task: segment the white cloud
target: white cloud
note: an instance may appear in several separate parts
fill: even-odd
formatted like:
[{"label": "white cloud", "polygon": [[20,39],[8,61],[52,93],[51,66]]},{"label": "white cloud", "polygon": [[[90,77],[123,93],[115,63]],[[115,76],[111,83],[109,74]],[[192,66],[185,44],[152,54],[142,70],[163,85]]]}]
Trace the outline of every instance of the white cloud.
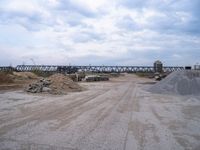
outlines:
[{"label": "white cloud", "polygon": [[[4,0],[0,2],[0,48],[0,52],[4,52],[5,56],[10,55],[10,60],[1,59],[0,64],[11,63],[16,64],[25,60],[29,61],[33,57],[38,63],[45,64],[52,64],[81,63],[88,64],[88,62],[96,63],[121,64],[133,65],[138,63],[146,65],[155,59],[160,59],[165,61],[170,60],[170,63],[178,59],[180,64],[184,64],[186,58],[192,60],[198,56],[200,57],[199,49],[200,45],[200,31],[197,27],[199,23],[199,19],[190,9],[185,12],[185,5],[176,9],[175,4],[170,1],[149,1],[127,0],[123,1],[119,0],[112,0],[108,1],[104,0],[52,0]],[[87,59],[91,56],[94,61]],[[189,3],[185,0],[184,3]],[[7,52],[5,53],[6,48]]]}]

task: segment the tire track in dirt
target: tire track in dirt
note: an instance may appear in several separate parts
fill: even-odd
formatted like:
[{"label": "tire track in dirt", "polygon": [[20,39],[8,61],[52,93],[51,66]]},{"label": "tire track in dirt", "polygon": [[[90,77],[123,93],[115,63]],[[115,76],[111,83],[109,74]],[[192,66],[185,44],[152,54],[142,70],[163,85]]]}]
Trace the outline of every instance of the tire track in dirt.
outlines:
[{"label": "tire track in dirt", "polygon": [[[95,131],[96,128],[97,130],[98,126],[100,126],[102,124],[106,117],[107,117],[114,111],[112,110],[116,110],[116,107],[121,104],[118,104],[125,99],[123,99],[124,96],[128,94],[131,88],[131,85],[129,85],[126,90],[125,88],[123,92],[122,93],[124,94],[119,93],[121,94],[118,93],[120,96],[117,95],[117,97],[108,98],[107,100],[106,97],[103,101],[103,103],[110,101],[113,101],[111,100],[115,99],[115,101],[111,107],[108,107],[108,106],[102,110],[99,111],[101,112],[97,112],[94,118],[91,118],[91,121],[95,122],[92,128],[90,128],[90,129],[84,137],[79,139],[79,141],[83,140],[86,136],[87,137]],[[122,90],[120,89],[119,89],[117,90]]]},{"label": "tire track in dirt", "polygon": [[[107,93],[111,90],[113,90],[114,89],[111,89],[107,90],[99,90],[91,95],[85,95],[81,97],[71,101],[71,102],[64,105],[60,106],[55,105],[55,102],[51,102],[46,105],[40,105],[42,106],[32,108],[25,111],[21,114],[17,116],[15,116],[15,118],[14,122],[12,117],[10,121],[9,121],[0,127],[0,135],[4,134],[8,131],[14,128],[20,127],[28,122],[35,121],[39,122],[47,120],[55,120],[57,119],[61,121],[61,122],[60,126],[65,125],[61,123],[63,122],[67,123],[65,122],[72,120],[86,111],[88,111],[93,108],[89,106],[82,106],[89,102],[96,99],[98,97]],[[75,109],[78,110],[82,110],[82,113],[81,111],[77,113],[76,113]],[[107,100],[100,102],[99,104],[104,102]],[[117,87],[121,86],[121,84],[117,86]],[[62,102],[65,102],[63,99]]]},{"label": "tire track in dirt", "polygon": [[134,90],[132,91],[134,91],[131,96],[132,97],[131,106],[130,104],[131,109],[129,118],[128,127],[126,134],[124,143],[123,150],[124,150],[128,149],[126,148],[127,146],[128,138],[128,134],[131,134],[129,132],[130,128],[129,127],[133,116],[133,112],[138,112],[139,110],[139,106],[136,95],[137,93],[137,84],[135,84]]},{"label": "tire track in dirt", "polygon": [[[74,107],[76,107],[85,103],[89,101],[102,94],[108,92],[106,91],[101,91],[100,93],[98,92],[94,93],[94,95],[88,96],[86,99],[85,97],[81,99],[76,101],[69,104],[63,105],[62,107],[58,108],[55,106],[54,105],[51,109],[52,104],[51,104],[47,106],[42,106],[38,108],[33,109],[33,111],[23,112],[25,113],[21,115],[23,116],[17,116],[15,117],[20,120],[14,121],[11,120],[11,123],[7,123],[3,125],[5,126],[1,126],[0,131],[0,135],[5,134],[5,133],[13,128],[16,128],[21,126],[27,123],[28,122],[36,120],[40,121],[44,119],[45,120],[47,120],[56,119],[57,115],[64,111],[69,111],[70,109],[74,109]],[[87,100],[84,100],[85,99]]]},{"label": "tire track in dirt", "polygon": [[[76,143],[78,145],[86,146],[85,150],[86,148],[87,150],[87,142],[88,140],[92,140],[99,141],[99,142],[95,144],[100,145],[94,148],[96,149],[102,149],[99,147],[103,147],[104,144],[110,143],[110,144],[106,146],[109,150],[109,146],[113,146],[114,145],[119,148],[120,147],[122,147],[123,150],[123,144],[125,137],[125,133],[126,135],[124,128],[127,128],[128,126],[128,121],[130,120],[126,119],[126,117],[129,112],[130,108],[130,104],[132,100],[131,97],[132,97],[132,93],[134,89],[135,83],[131,81],[132,82],[126,82],[123,84],[126,88],[123,93],[118,97],[116,98],[118,99],[116,103],[110,108],[105,111],[104,112],[101,119],[101,117],[98,118],[97,123],[84,137],[79,139]],[[121,132],[119,139],[121,139],[119,143],[118,141],[118,144],[111,144],[112,142],[116,142],[114,138],[113,140],[110,136],[116,136],[116,132]],[[91,138],[95,135],[100,133],[101,131],[102,133],[99,137],[95,137],[95,139]],[[122,123],[122,128],[115,123],[120,122],[121,125]]]},{"label": "tire track in dirt", "polygon": [[[24,114],[17,116],[17,118],[7,124],[3,123],[3,128],[0,128],[0,135],[2,135],[8,132],[12,134],[18,134],[18,136],[12,140],[17,140],[24,136],[19,127],[24,126],[21,128],[27,130],[25,135],[35,130],[42,122],[47,123],[44,127],[45,127],[45,132],[41,134],[41,138],[45,138],[48,136],[58,136],[60,137],[57,142],[51,144],[55,146],[61,142],[63,147],[69,147],[75,149],[101,149],[105,148],[110,149],[123,149],[123,148],[127,141],[128,127],[130,123],[130,114],[132,110],[139,111],[139,107],[138,103],[134,102],[134,96],[136,83],[137,81],[129,79],[126,81],[124,81],[117,85],[113,86],[106,90],[102,87],[96,91],[91,94],[90,92],[85,92],[82,97],[77,97],[83,94],[70,95],[67,101],[65,101],[63,96],[61,99],[55,98],[59,100],[58,104],[52,100],[38,107],[38,105],[34,105],[31,110],[24,110]],[[39,132],[39,131],[33,134],[33,139],[30,139],[30,143],[35,143],[48,145],[48,141],[44,140],[35,142],[34,138]],[[49,126],[47,122],[51,120],[56,120],[56,122]],[[30,122],[34,121],[29,132],[29,126],[25,124]],[[7,131],[14,129],[14,128],[19,129],[18,133]],[[58,132],[62,135],[57,135]],[[5,136],[6,139],[7,134]]]}]

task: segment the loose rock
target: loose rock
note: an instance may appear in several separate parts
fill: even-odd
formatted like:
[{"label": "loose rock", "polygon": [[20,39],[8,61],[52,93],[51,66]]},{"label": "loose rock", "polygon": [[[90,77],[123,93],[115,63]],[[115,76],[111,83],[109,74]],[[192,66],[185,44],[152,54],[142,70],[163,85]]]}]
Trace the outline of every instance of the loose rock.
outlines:
[{"label": "loose rock", "polygon": [[55,74],[46,79],[41,79],[35,83],[31,84],[25,89],[27,92],[34,93],[40,93],[44,92],[52,94],[67,94],[65,93],[70,92],[81,91],[82,89],[83,88],[76,83],[72,81],[69,77],[65,76],[62,74]]},{"label": "loose rock", "polygon": [[148,90],[154,93],[165,94],[170,94],[187,95],[200,95],[200,71],[190,70],[185,70],[183,71],[178,71],[174,72],[169,75],[164,79],[152,86],[152,87]]}]

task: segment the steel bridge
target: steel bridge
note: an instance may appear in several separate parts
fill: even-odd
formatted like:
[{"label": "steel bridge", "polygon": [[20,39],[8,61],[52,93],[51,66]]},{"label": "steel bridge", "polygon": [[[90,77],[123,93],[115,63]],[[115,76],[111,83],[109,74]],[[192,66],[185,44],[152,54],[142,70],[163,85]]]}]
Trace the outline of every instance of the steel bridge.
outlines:
[{"label": "steel bridge", "polygon": [[[110,73],[114,72],[119,73],[123,73],[127,72],[127,73],[146,72],[154,72],[154,67],[152,66],[63,66],[45,65],[19,65],[16,67],[0,67],[0,71],[17,71],[21,72],[30,71],[35,71],[52,72],[69,73],[73,73],[81,71],[82,72],[87,72],[104,73]],[[171,72],[180,70],[184,70],[184,67],[180,67],[166,66],[162,68],[164,72]]]},{"label": "steel bridge", "polygon": [[16,69],[14,67],[8,66],[0,66],[0,71],[14,71]]}]

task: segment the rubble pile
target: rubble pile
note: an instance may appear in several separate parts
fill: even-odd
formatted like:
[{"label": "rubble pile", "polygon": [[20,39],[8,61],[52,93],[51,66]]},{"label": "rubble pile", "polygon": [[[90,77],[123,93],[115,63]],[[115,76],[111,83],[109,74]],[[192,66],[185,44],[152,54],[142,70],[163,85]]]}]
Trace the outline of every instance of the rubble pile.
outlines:
[{"label": "rubble pile", "polygon": [[[42,79],[39,80],[39,81],[35,83],[29,84],[28,88],[27,86],[25,90],[28,92],[34,93],[49,92],[50,92],[49,84],[50,85],[51,84],[50,80]],[[49,88],[49,91],[46,90],[46,88]]]},{"label": "rubble pile", "polygon": [[183,71],[176,71],[167,76],[166,78],[157,83],[151,87],[150,87],[149,91],[154,93],[165,94],[169,94],[186,95],[200,95],[200,71],[190,70],[185,70]]},{"label": "rubble pile", "polygon": [[31,84],[25,89],[27,92],[36,93],[43,93],[58,94],[67,94],[65,93],[70,92],[81,91],[82,90],[81,86],[80,86],[76,83],[72,81],[69,77],[65,76],[62,74],[55,74],[46,79],[41,79],[35,83]]}]

